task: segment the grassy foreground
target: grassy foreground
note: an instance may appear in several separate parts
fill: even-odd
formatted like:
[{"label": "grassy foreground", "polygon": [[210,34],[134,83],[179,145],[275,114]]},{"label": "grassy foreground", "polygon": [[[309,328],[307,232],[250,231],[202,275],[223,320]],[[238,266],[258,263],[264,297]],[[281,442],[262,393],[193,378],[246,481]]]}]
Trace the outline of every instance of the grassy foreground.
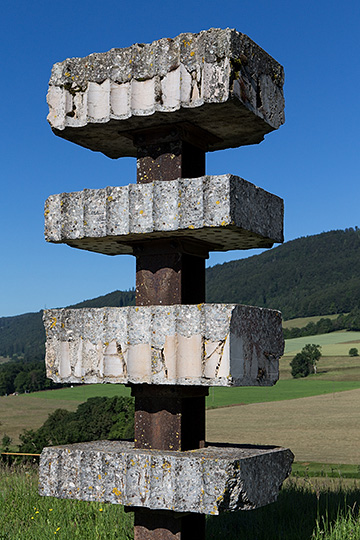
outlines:
[{"label": "grassy foreground", "polygon": [[[330,479],[324,486],[309,478],[301,484],[293,480],[288,481],[280,494],[278,502],[255,511],[234,513],[207,518],[207,540],[214,540],[226,536],[227,540],[360,540],[360,521],[358,509],[360,490],[355,481],[345,486]],[[133,538],[133,514],[125,514],[122,507],[114,505],[61,500],[40,497],[37,493],[37,473],[35,469],[16,468],[10,469],[0,465],[0,540],[46,540],[53,538],[92,540],[129,540]]]},{"label": "grassy foreground", "polygon": [[133,538],[131,531],[133,523],[131,514],[125,514],[122,507],[114,507],[97,503],[90,503],[79,501],[66,501],[40,497],[37,492],[37,470],[33,468],[7,468],[0,464],[0,540],[47,540],[51,538],[62,538],[67,540],[78,539],[82,540],[99,539],[129,539]]}]

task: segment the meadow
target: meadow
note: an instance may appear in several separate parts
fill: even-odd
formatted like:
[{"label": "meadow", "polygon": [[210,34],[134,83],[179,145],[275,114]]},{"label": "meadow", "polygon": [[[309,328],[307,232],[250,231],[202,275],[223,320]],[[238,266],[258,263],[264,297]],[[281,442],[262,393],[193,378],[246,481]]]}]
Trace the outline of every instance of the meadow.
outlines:
[{"label": "meadow", "polygon": [[[277,502],[254,511],[247,511],[208,517],[206,528],[206,540],[217,540],[225,535],[228,540],[321,540],[360,540],[360,524],[358,504],[360,497],[360,489],[356,481],[346,482],[329,479],[321,483],[306,477],[304,481],[293,479],[287,481],[281,491]],[[60,500],[39,496],[37,492],[37,474],[35,468],[24,468],[8,469],[0,465],[0,540],[46,540],[53,538],[88,540],[133,540],[133,514],[124,512],[123,507],[107,504]]]},{"label": "meadow", "polygon": [[[265,540],[360,540],[359,502],[360,498],[360,357],[348,357],[348,350],[360,335],[352,336],[347,333],[339,332],[335,334],[293,339],[291,346],[297,352],[306,343],[321,343],[324,351],[328,345],[334,354],[324,355],[319,361],[317,374],[304,379],[292,379],[289,362],[295,352],[290,352],[280,361],[280,380],[274,387],[242,388],[211,388],[207,400],[207,440],[215,442],[273,444],[289,447],[295,454],[294,474],[284,485],[277,503],[249,512],[240,512],[207,518],[207,540],[214,540],[226,535],[228,540],[248,539]],[[0,540],[43,540],[56,537],[85,540],[112,539],[129,540],[133,538],[133,517],[131,513],[124,513],[123,508],[106,504],[59,500],[38,497],[36,468],[6,468],[0,464]],[[122,385],[86,385],[25,395],[0,397],[0,436],[7,432],[17,442],[21,429],[40,427],[50,413],[59,407],[74,411],[79,403],[96,396],[130,395],[130,389]],[[335,353],[337,346],[342,347],[341,354]]]},{"label": "meadow", "polygon": [[[76,410],[77,406],[91,397],[99,396],[112,397],[116,395],[130,395],[130,390],[123,385],[86,385],[78,387],[61,389],[16,396],[0,396],[0,440],[5,433],[11,437],[15,446],[19,441],[19,434],[26,429],[38,429],[45,421],[50,413],[59,408],[63,408],[72,411]],[[326,378],[330,374],[325,374],[324,378],[292,379],[289,370],[289,375],[272,387],[216,388],[209,389],[209,395],[207,399],[207,409],[214,409],[242,405],[250,405],[260,403],[280,402],[323,395],[332,395],[352,390],[360,389],[360,380],[334,380]],[[227,414],[233,414],[229,410]]]},{"label": "meadow", "polygon": [[360,389],[348,391],[289,400],[258,403],[219,408],[207,411],[207,424],[206,437],[208,441],[215,442],[260,444],[284,446],[291,449],[295,456],[295,461],[335,464],[345,464],[360,465]]},{"label": "meadow", "polygon": [[[354,338],[360,338],[360,332],[337,332],[329,334],[286,340],[286,354],[280,361],[280,380],[274,387],[210,388],[207,400],[207,409],[215,409],[237,405],[245,405],[262,404],[259,408],[260,419],[255,424],[261,423],[261,418],[266,417],[271,403],[278,403],[277,407],[286,409],[287,405],[281,405],[282,401],[299,400],[291,405],[298,409],[309,410],[307,399],[317,396],[338,396],[343,392],[360,389],[360,357],[348,357],[348,351]],[[130,389],[123,385],[99,384],[78,386],[15,396],[0,396],[0,439],[6,432],[13,440],[13,445],[19,444],[19,433],[25,429],[38,429],[51,413],[59,407],[74,411],[80,403],[91,397],[99,396],[112,397],[116,395],[130,396]],[[318,373],[305,379],[293,379],[289,363],[294,354],[308,342],[322,344],[323,355],[318,364]],[[234,412],[229,410],[225,413],[230,417],[239,415],[238,406]],[[343,347],[344,356],[336,354],[337,347]],[[326,347],[330,348],[331,355],[323,354]],[[231,436],[234,430],[230,421],[229,426]],[[245,417],[243,431],[248,423]],[[264,426],[265,431],[272,426]],[[290,347],[295,352],[289,353]],[[246,412],[251,414],[248,407]]]},{"label": "meadow", "polygon": [[[283,327],[286,328],[302,328],[306,326],[307,324],[311,322],[315,324],[321,319],[323,318],[327,318],[331,320],[338,318],[338,314],[333,314],[329,315],[314,316],[308,317],[302,317],[286,320],[288,321],[283,321]],[[345,315],[347,314],[346,312]]]},{"label": "meadow", "polygon": [[286,340],[285,352],[284,357],[292,357],[299,352],[308,343],[312,343],[320,345],[322,348],[322,352],[323,356],[344,356],[348,355],[349,349],[352,347],[356,347],[360,349],[360,332],[350,331],[338,331],[329,333]]}]

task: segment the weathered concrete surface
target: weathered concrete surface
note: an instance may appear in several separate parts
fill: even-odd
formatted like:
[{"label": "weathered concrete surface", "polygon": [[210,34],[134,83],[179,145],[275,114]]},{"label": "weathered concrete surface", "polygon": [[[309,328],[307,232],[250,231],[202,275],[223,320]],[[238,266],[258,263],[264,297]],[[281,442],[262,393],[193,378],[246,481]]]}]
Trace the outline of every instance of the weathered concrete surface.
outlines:
[{"label": "weathered concrete surface", "polygon": [[284,104],[283,91],[284,75],[282,66],[245,35],[233,29],[211,29],[197,34],[184,33],[173,39],[164,38],[149,44],[136,44],[124,49],[113,49],[106,53],[92,54],[83,58],[71,58],[54,65],[49,85],[48,99],[49,111],[48,120],[54,132],[58,135],[90,149],[102,152],[112,158],[137,155],[131,135],[135,130],[174,123],[188,122],[207,133],[208,147],[210,151],[260,142],[266,133],[278,128],[284,121]]},{"label": "weathered concrete surface", "polygon": [[113,308],[61,309],[44,311],[44,321],[46,332],[46,356],[47,376],[56,382],[93,383],[101,382],[229,386],[272,385],[277,381],[279,357],[283,354],[284,344],[280,312],[261,308],[231,304],[201,304],[195,305],[151,306]]},{"label": "weathered concrete surface", "polygon": [[202,449],[185,452],[179,452],[148,450],[135,450],[133,443],[121,441],[100,441],[47,448],[43,450],[40,461],[39,482],[40,495],[62,498],[107,502],[129,506],[207,514],[218,514],[223,511],[250,510],[275,501],[282,483],[290,473],[293,455],[289,449],[270,447],[252,447],[248,445],[228,447],[212,446]]},{"label": "weathered concrete surface", "polygon": [[131,254],[133,250],[132,243],[155,238],[184,237],[205,242],[214,250],[246,249],[264,247],[271,247],[273,242],[283,242],[283,200],[238,177],[228,174],[219,176],[205,176],[193,179],[181,179],[164,182],[160,181],[147,184],[132,184],[122,187],[115,187],[54,195],[48,198],[45,205],[45,236],[47,241],[67,244],[74,247],[111,255],[120,254]]}]

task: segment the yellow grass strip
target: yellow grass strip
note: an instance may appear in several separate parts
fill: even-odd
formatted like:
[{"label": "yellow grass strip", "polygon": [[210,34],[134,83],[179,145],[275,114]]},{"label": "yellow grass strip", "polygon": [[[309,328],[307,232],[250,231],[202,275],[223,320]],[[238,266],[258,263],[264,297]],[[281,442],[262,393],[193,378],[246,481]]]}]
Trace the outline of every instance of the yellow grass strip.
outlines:
[{"label": "yellow grass strip", "polygon": [[285,321],[283,321],[283,327],[286,328],[292,328],[296,327],[301,328],[305,327],[307,324],[311,322],[316,323],[321,319],[323,318],[327,318],[331,320],[338,318],[338,314],[334,314],[330,315],[314,316],[304,318],[300,318],[292,319]]},{"label": "yellow grass strip", "polygon": [[207,410],[207,441],[216,442],[275,445],[289,447],[294,452],[296,461],[312,461],[324,463],[360,464],[360,389],[343,392],[279,402],[261,403]]}]

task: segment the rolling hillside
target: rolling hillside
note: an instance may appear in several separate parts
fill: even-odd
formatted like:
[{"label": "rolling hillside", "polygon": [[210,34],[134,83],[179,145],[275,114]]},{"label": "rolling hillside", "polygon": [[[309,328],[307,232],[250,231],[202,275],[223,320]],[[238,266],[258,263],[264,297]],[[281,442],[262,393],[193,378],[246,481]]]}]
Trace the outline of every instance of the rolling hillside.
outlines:
[{"label": "rolling hillside", "polygon": [[207,272],[207,302],[234,302],[278,309],[282,311],[284,319],[348,312],[360,305],[360,230],[356,228],[329,232],[293,240],[259,255],[209,268]]},{"label": "rolling hillside", "polygon": [[[207,270],[207,302],[232,302],[268,307],[281,310],[285,319],[335,313],[346,313],[360,305],[360,229],[354,229],[332,231],[291,241],[256,256],[215,266]],[[37,312],[11,317],[0,317],[0,356],[10,356],[18,354],[28,359],[36,359],[42,357],[44,350],[44,333],[42,325],[42,312]],[[75,308],[89,307],[120,306],[134,304],[135,295],[134,291],[117,291],[71,306]]]}]

